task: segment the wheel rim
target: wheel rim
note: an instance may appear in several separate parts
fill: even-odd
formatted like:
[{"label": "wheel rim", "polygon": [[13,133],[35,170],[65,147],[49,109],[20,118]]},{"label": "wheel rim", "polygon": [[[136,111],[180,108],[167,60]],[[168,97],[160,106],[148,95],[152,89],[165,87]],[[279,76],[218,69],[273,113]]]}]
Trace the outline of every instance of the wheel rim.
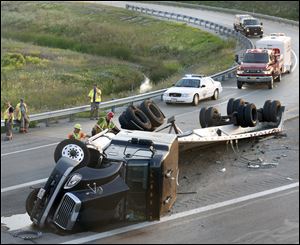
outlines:
[{"label": "wheel rim", "polygon": [[62,156],[69,158],[76,161],[81,162],[84,158],[84,152],[82,148],[77,145],[73,144],[69,144],[64,147],[62,151]]},{"label": "wheel rim", "polygon": [[195,95],[194,102],[195,105],[197,105],[199,101],[198,97],[199,96]]},{"label": "wheel rim", "polygon": [[214,98],[217,99],[218,97],[218,91],[216,90],[214,94]]}]

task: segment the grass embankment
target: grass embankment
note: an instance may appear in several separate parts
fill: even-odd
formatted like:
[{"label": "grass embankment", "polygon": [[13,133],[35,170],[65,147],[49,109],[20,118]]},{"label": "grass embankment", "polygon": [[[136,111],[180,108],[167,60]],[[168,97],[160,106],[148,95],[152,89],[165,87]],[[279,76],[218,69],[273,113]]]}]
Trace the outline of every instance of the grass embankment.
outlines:
[{"label": "grass embankment", "polygon": [[143,72],[158,86],[169,85],[174,82],[171,78],[186,71],[210,74],[229,67],[233,60],[233,51],[235,44],[232,40],[223,40],[216,36],[184,24],[162,21],[122,9],[109,7],[98,4],[79,3],[37,2],[5,2],[1,3],[1,109],[5,100],[10,100],[15,104],[20,97],[24,97],[31,109],[31,113],[65,108],[88,103],[87,94],[95,81],[103,91],[105,99],[122,97],[128,94],[132,88],[137,89],[143,78]]},{"label": "grass embankment", "polygon": [[241,10],[250,12],[257,13],[284,18],[292,20],[299,21],[299,1],[176,1],[179,2],[190,3],[195,4],[211,6],[224,8]]}]

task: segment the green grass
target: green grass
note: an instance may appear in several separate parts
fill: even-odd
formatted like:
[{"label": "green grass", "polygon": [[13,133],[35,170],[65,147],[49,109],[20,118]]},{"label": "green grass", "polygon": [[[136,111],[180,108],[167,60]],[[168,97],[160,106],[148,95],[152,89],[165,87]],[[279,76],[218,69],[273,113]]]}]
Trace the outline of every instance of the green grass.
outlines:
[{"label": "green grass", "polygon": [[284,18],[299,21],[299,1],[176,1],[179,2],[190,3],[195,4],[206,5],[215,7],[219,7],[232,9],[236,9],[250,12],[257,13]]},{"label": "green grass", "polygon": [[144,78],[142,72],[137,69],[136,66],[125,61],[112,58],[106,58],[89,55],[71,51],[52,48],[47,48],[10,40],[2,39],[1,42],[2,47],[1,68],[1,106],[6,100],[10,100],[15,105],[18,101],[23,96],[30,106],[30,113],[77,106],[90,103],[87,96],[95,81],[102,90],[105,99],[109,99],[109,95],[121,93],[131,87],[135,88],[139,87],[140,83]]},{"label": "green grass", "polygon": [[194,71],[209,74],[220,71],[220,67],[228,68],[232,64],[235,42],[231,40],[223,40],[216,36],[181,23],[173,23],[166,21],[162,21],[137,13],[118,8],[113,8],[98,4],[62,2],[19,2],[1,1],[1,109],[5,100],[10,100],[14,105],[20,97],[24,97],[30,107],[32,113],[64,108],[81,105],[88,103],[87,94],[95,82],[99,85],[103,92],[105,100],[127,96],[137,92],[144,73],[157,87],[168,84],[169,80],[186,72]]}]

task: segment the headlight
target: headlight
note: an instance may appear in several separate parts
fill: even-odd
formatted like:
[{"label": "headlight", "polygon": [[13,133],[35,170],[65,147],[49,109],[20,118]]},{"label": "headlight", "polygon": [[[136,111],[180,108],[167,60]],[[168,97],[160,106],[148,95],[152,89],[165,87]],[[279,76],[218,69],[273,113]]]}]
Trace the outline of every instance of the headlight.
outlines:
[{"label": "headlight", "polygon": [[248,33],[250,31],[248,27],[246,30]]},{"label": "headlight", "polygon": [[273,73],[269,70],[267,70],[262,72],[265,74],[269,74]]},{"label": "headlight", "polygon": [[83,176],[77,173],[74,174],[69,178],[64,187],[64,189],[69,189],[75,186],[81,181],[82,177]]},{"label": "headlight", "polygon": [[245,72],[242,70],[237,70],[237,74],[243,74]]},{"label": "headlight", "polygon": [[188,97],[192,95],[188,93],[184,93],[180,95],[182,96],[180,97]]}]

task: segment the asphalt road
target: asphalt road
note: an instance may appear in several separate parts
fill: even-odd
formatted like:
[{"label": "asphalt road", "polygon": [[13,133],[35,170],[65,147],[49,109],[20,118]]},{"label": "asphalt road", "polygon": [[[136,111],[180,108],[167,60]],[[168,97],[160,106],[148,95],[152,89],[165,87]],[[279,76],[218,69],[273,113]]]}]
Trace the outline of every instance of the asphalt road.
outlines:
[{"label": "asphalt road", "polygon": [[[224,208],[217,208],[209,211],[191,215],[180,219],[162,223],[149,227],[132,231],[102,239],[93,242],[93,244],[147,244],[151,243],[178,244],[237,244],[235,243],[258,244],[272,243],[281,244],[290,244],[299,243],[299,188],[282,192],[262,198],[257,199],[228,206]],[[241,219],[236,217],[246,217]],[[283,206],[287,208],[282,209]]]},{"label": "asphalt road", "polygon": [[[47,178],[54,165],[53,154],[56,144],[66,137],[67,133],[72,129],[73,121],[51,125],[48,129],[44,127],[33,129],[26,135],[15,134],[13,142],[1,142],[1,217],[8,217],[12,215],[25,213],[24,203],[30,190],[26,183]],[[234,79],[223,82],[224,90],[217,101],[206,100],[201,102],[196,108],[189,105],[174,105],[168,106],[156,99],[158,104],[167,117],[175,115],[177,123],[182,130],[187,130],[199,127],[198,114],[201,106],[217,106],[221,113],[225,113],[228,99],[241,97],[250,102],[254,102],[257,107],[262,107],[265,100],[270,99],[276,99],[286,106],[287,116],[292,117],[299,114],[299,66],[297,65],[291,74],[285,74],[280,83],[275,83],[274,89],[270,90],[263,86],[251,86],[238,90]],[[230,223],[230,217],[244,217],[241,211],[245,208],[238,206],[234,209],[218,210],[218,214],[207,217],[207,221],[217,225],[207,226],[202,230],[205,234],[198,231],[202,239],[208,243],[216,242],[221,237],[226,237],[226,242],[234,238],[239,242],[247,241],[254,242],[251,232],[261,237],[261,242],[267,242],[274,237],[268,236],[248,226],[246,221],[241,218],[240,223]],[[299,209],[299,200],[295,197],[297,193],[282,193],[288,197],[285,203],[282,196],[277,194],[271,201],[262,199],[259,203],[255,201],[245,204],[249,206],[249,216],[260,213],[255,210],[262,210],[268,202],[277,204],[263,211],[267,221],[265,225],[258,216],[257,222],[259,229],[264,231],[272,228],[272,231],[287,226],[299,225],[299,220],[291,218],[298,217]],[[217,22],[232,28],[233,15],[200,10],[150,5],[146,3],[147,7],[184,14]],[[265,33],[278,32],[283,32],[292,37],[292,45],[297,57],[299,57],[299,27],[263,20]],[[293,157],[293,163],[288,170],[282,169],[280,173],[276,172],[275,176],[291,176],[292,172],[297,173],[293,178],[294,182],[299,180],[299,158]],[[76,237],[77,235],[61,237],[47,232],[44,237],[37,243],[67,241]],[[197,219],[188,223],[184,219],[182,225],[177,219],[174,231],[185,233],[193,229],[188,227],[189,223],[197,223]],[[268,185],[261,185],[261,191],[288,184],[289,181],[278,180]],[[192,206],[197,208],[198,202],[187,205],[180,197],[175,211],[183,211]],[[17,239],[2,231],[1,243],[21,242]],[[233,192],[231,198],[234,198],[255,192],[255,188],[248,190],[242,188],[239,192]],[[87,120],[79,120],[85,130],[89,132],[95,122]],[[262,174],[254,174],[253,182],[270,177],[270,171]],[[236,224],[240,227],[244,226],[244,237],[231,231]],[[231,177],[234,184],[238,186],[244,180],[237,173]],[[168,230],[168,235],[161,234],[161,242],[173,242],[170,235],[173,231]],[[125,2],[104,2],[108,4],[121,7],[125,6]],[[186,243],[196,242],[198,235],[191,234],[190,240],[182,241]],[[168,228],[166,224],[151,228],[157,230],[164,230]],[[210,197],[207,205],[218,201],[216,197]],[[149,239],[144,242],[153,241],[153,234],[149,233]],[[127,236],[123,242],[136,242],[139,240],[128,240]],[[228,223],[228,229],[221,226],[222,222]],[[278,218],[276,222],[271,219],[273,213]],[[299,141],[294,142],[299,151]],[[82,237],[93,233],[78,234]],[[299,136],[299,127],[294,133]],[[202,176],[208,174],[204,168]],[[290,199],[294,201],[294,207],[290,203]],[[297,241],[297,236],[293,237],[293,242]],[[279,219],[281,225],[275,226]],[[230,195],[224,195],[225,201]],[[199,158],[195,163],[200,165]],[[225,219],[217,220],[219,216]],[[281,212],[276,207],[281,207]],[[229,187],[225,185],[224,190]],[[219,229],[223,232],[218,233]]]}]

